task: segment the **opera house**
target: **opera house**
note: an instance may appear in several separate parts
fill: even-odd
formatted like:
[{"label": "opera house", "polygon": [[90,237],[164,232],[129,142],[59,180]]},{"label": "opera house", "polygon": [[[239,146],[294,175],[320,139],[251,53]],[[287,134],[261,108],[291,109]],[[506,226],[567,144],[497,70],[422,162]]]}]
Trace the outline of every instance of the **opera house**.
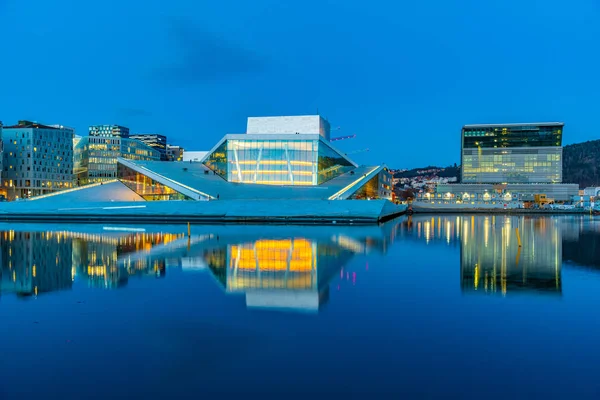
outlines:
[{"label": "opera house", "polygon": [[406,207],[392,202],[392,177],[385,165],[366,166],[358,164],[332,145],[329,124],[322,116],[249,117],[245,134],[227,134],[197,162],[172,162],[117,159],[117,179],[38,197],[23,201],[0,205],[0,220],[41,220],[102,221],[110,220],[127,222],[160,220],[198,222],[305,222],[374,223],[391,218],[404,212]]}]

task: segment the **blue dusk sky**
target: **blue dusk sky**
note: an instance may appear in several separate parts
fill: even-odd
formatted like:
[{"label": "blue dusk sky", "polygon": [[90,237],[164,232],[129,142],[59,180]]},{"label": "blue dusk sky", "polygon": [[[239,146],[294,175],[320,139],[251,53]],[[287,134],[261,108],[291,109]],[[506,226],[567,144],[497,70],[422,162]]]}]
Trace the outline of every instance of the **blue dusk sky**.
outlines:
[{"label": "blue dusk sky", "polygon": [[338,129],[333,135],[357,134],[357,138],[338,143],[344,151],[371,149],[354,157],[359,163],[386,163],[392,168],[459,163],[461,125],[474,123],[565,121],[565,144],[600,138],[597,121],[600,104],[600,4],[599,0],[466,0],[460,1],[252,0],[169,0],[0,0],[1,81],[0,120],[9,125],[20,119],[69,125],[85,136],[89,124],[122,124],[137,132],[161,132],[173,142],[191,150],[208,150],[223,134],[245,132],[246,116],[322,114]]}]

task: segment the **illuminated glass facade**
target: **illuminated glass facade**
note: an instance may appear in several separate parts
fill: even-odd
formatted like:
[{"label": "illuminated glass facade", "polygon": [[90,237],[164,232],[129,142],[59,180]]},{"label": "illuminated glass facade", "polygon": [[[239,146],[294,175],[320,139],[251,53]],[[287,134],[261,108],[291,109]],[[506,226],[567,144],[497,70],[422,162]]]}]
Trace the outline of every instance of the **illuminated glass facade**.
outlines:
[{"label": "illuminated glass facade", "polygon": [[191,199],[169,187],[155,181],[147,176],[121,164],[118,164],[118,176],[121,182],[147,201],[166,200],[191,200]]},{"label": "illuminated glass facade", "polygon": [[230,135],[204,160],[204,164],[229,182],[277,185],[318,185],[347,172],[355,168],[354,164],[332,148],[322,139],[317,135],[269,135],[269,138],[263,139],[264,135]]},{"label": "illuminated glass facade", "polygon": [[392,174],[385,168],[358,189],[350,198],[351,199],[359,200],[374,199],[392,199]]},{"label": "illuminated glass facade", "polygon": [[148,146],[151,147],[160,152],[162,161],[167,161],[167,140],[166,136],[158,134],[134,134],[129,136],[130,139],[134,139],[142,142]]},{"label": "illuminated glass facade", "polygon": [[562,136],[564,123],[544,123],[540,124],[477,125],[465,125],[462,130],[462,170],[462,183],[562,183]]},{"label": "illuminated glass facade", "polygon": [[81,138],[75,147],[74,152],[74,162],[75,166],[74,171],[76,178],[76,185],[83,185],[92,183],[96,183],[117,178],[117,158],[120,157],[132,160],[160,160],[161,156],[160,152],[137,140],[124,138],[116,136],[89,136]]}]

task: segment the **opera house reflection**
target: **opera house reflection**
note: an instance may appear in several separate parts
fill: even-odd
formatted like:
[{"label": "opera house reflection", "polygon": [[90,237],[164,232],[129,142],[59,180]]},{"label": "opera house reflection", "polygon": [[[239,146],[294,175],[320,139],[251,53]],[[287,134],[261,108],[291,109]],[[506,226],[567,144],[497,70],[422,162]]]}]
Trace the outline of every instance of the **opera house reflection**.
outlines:
[{"label": "opera house reflection", "polygon": [[348,228],[326,227],[271,227],[257,239],[256,228],[197,227],[199,232],[188,237],[185,233],[146,232],[145,228],[117,229],[91,226],[88,232],[68,231],[0,231],[1,293],[16,293],[20,295],[36,295],[40,293],[71,288],[75,281],[90,288],[115,289],[126,287],[132,277],[165,277],[170,269],[178,269],[184,272],[203,271],[212,274],[227,295],[244,295],[247,307],[303,311],[317,311],[329,299],[329,283],[356,254],[367,254],[372,251],[385,252],[395,237],[397,223],[373,227]]},{"label": "opera house reflection", "polygon": [[302,229],[303,234],[286,235],[286,229],[272,228],[269,233],[257,239],[255,230],[244,233],[233,232],[207,233],[177,240],[167,245],[125,256],[121,262],[136,262],[140,257],[151,263],[160,259],[170,267],[179,267],[184,271],[209,271],[227,295],[243,295],[248,308],[295,311],[316,312],[328,301],[330,283],[355,255],[374,251],[385,252],[393,236],[392,224],[379,227],[362,229],[359,234],[344,234],[335,229],[324,227],[306,227]]}]

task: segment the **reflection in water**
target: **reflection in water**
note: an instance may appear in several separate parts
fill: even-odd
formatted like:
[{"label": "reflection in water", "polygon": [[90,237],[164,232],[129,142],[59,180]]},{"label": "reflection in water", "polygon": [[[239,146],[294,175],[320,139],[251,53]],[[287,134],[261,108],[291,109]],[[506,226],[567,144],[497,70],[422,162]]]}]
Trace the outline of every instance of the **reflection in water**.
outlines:
[{"label": "reflection in water", "polygon": [[166,272],[164,260],[155,260],[151,262],[141,259],[123,264],[118,263],[118,257],[144,250],[148,251],[156,245],[167,244],[183,236],[183,234],[158,233],[154,234],[143,233],[114,235],[86,234],[70,232],[66,234],[73,243],[73,266],[79,275],[88,281],[90,287],[114,288],[126,285],[130,275],[154,275],[162,278]]},{"label": "reflection in water", "polygon": [[[427,243],[443,241],[452,244],[458,243],[460,247],[460,266],[461,286],[462,292],[507,293],[523,290],[542,292],[561,293],[562,236],[560,217],[513,216],[499,215],[497,216],[425,216],[409,217],[403,224],[404,231],[411,234],[416,233],[417,238]],[[522,243],[519,247],[519,237]]]},{"label": "reflection in water", "polygon": [[[248,307],[317,311],[329,299],[329,283],[355,254],[367,254],[374,250],[384,253],[395,236],[396,224],[388,224],[377,227],[361,228],[357,231],[323,227],[304,227],[299,233],[289,236],[281,233],[287,230],[274,228],[273,233],[257,240],[255,229],[242,234],[225,228],[222,234],[212,233],[209,226],[204,234],[196,234],[189,238],[183,233],[153,233],[113,230],[89,233],[67,231],[53,232],[26,232],[4,231],[1,246],[2,284],[0,292],[13,292],[21,294],[34,294],[71,287],[74,281],[81,282],[92,288],[116,289],[126,285],[131,276],[147,276],[164,277],[170,267],[187,271],[208,270],[228,294],[243,294]],[[356,284],[356,275],[346,271],[344,279]]]},{"label": "reflection in water", "polygon": [[35,295],[46,292],[71,288],[76,276],[85,280],[93,287],[111,288],[126,285],[129,275],[153,274],[157,276],[164,276],[165,268],[163,262],[155,261],[151,264],[144,259],[121,266],[116,263],[119,256],[144,249],[148,249],[158,244],[166,244],[184,235],[168,234],[104,235],[62,231],[58,232],[22,232],[10,230],[0,233],[2,239],[0,245],[1,284],[0,293],[16,293],[20,295]]},{"label": "reflection in water", "polygon": [[235,227],[195,227],[195,233],[189,239],[181,228],[170,228],[171,232],[150,233],[141,228],[128,230],[90,226],[87,233],[68,231],[37,231],[23,232],[11,230],[0,232],[0,293],[14,293],[24,296],[71,288],[74,282],[82,282],[88,287],[110,289],[124,287],[132,276],[165,277],[168,269],[210,272],[227,294],[244,296],[247,307],[304,310],[317,310],[329,300],[331,282],[335,279],[356,283],[356,274],[347,268],[356,254],[368,254],[373,251],[385,253],[393,241],[409,242],[415,240],[428,246],[448,246],[456,252],[456,259],[439,260],[450,263],[460,274],[461,292],[510,294],[519,291],[560,294],[562,290],[561,269],[563,259],[572,265],[600,268],[600,225],[593,217],[497,216],[429,216],[419,215],[401,219],[376,227]]},{"label": "reflection in water", "polygon": [[22,296],[35,295],[40,293],[71,288],[72,282],[71,258],[72,250],[71,243],[67,241],[62,233],[44,232],[19,232],[10,231],[1,233],[0,262],[2,266],[0,272],[1,278],[0,293],[15,293]]},{"label": "reflection in water", "polygon": [[257,307],[317,310],[329,297],[329,281],[354,254],[351,250],[346,249],[333,242],[325,243],[303,238],[292,238],[294,239],[260,240],[235,244],[228,244],[216,252],[210,253],[207,258],[207,264],[227,292],[242,292],[246,294],[246,303],[248,307]]},{"label": "reflection in water", "polygon": [[[557,219],[504,216],[499,218],[487,217],[475,219],[468,218],[463,221],[464,233],[461,240],[461,283],[463,291],[477,291],[506,293],[525,289],[561,293],[561,278],[562,243]],[[519,236],[521,241],[521,246],[519,246]]]}]

